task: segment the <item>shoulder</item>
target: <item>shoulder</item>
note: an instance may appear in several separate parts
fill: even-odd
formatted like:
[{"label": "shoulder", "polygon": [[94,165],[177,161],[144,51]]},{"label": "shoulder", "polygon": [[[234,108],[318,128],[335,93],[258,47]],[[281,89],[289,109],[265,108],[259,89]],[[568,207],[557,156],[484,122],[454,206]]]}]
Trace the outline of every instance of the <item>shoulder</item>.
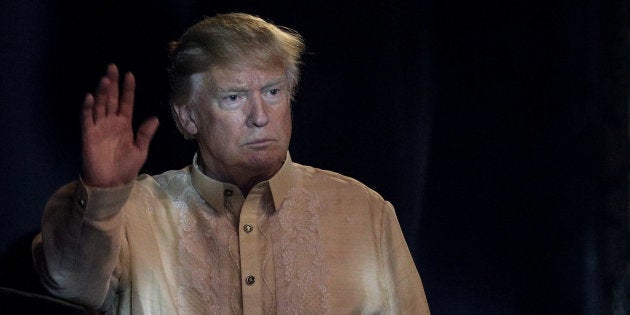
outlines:
[{"label": "shoulder", "polygon": [[143,174],[138,177],[136,184],[136,188],[143,190],[147,189],[161,191],[177,191],[191,186],[190,181],[190,166],[188,166],[178,170],[169,170],[159,174],[153,175]]},{"label": "shoulder", "polygon": [[384,198],[376,191],[360,181],[354,178],[334,171],[322,169],[306,165],[299,164],[294,162],[297,177],[304,185],[316,187],[321,191],[325,191],[334,194],[353,199],[358,198],[363,198],[368,199],[373,202],[385,202]]}]

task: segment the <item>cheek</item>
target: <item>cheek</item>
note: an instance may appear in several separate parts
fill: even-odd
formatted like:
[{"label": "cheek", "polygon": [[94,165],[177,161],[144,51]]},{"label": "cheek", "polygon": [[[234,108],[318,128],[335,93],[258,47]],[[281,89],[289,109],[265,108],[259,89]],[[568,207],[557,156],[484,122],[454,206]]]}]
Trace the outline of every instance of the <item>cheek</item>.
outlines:
[{"label": "cheek", "polygon": [[219,141],[228,142],[239,136],[242,128],[239,128],[241,122],[238,117],[225,117],[222,119],[215,119],[209,127],[212,135],[219,138]]},{"label": "cheek", "polygon": [[292,114],[290,106],[288,106],[288,108],[284,114],[283,117],[283,123],[285,132],[290,136],[290,135],[292,131]]},{"label": "cheek", "polygon": [[284,130],[288,138],[289,137],[290,137],[292,130],[292,118],[290,110],[288,114],[286,114],[284,121]]}]

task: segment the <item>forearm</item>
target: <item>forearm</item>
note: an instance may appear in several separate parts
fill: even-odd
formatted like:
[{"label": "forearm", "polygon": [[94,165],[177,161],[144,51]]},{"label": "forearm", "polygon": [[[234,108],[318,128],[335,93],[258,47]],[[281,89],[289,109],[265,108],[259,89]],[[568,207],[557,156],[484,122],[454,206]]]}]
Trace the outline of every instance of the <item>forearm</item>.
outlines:
[{"label": "forearm", "polygon": [[90,189],[78,182],[64,186],[52,196],[47,204],[42,221],[42,231],[33,242],[33,253],[35,265],[40,275],[43,285],[54,295],[91,307],[98,307],[103,303],[110,287],[110,279],[118,263],[121,248],[122,218],[121,210],[131,191],[133,184],[107,189]]}]

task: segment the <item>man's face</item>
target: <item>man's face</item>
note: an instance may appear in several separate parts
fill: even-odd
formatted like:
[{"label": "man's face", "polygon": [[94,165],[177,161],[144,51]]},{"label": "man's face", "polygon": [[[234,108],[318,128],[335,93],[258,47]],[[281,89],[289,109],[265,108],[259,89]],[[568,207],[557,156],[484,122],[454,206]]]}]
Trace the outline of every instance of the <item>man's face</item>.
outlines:
[{"label": "man's face", "polygon": [[284,67],[279,65],[263,68],[248,66],[214,67],[208,72],[193,75],[193,92],[191,106],[191,112],[203,165],[207,174],[219,180],[230,181],[238,185],[241,177],[247,177],[265,180],[271,177],[279,170],[286,156],[290,140],[292,125],[291,121],[290,92]]}]

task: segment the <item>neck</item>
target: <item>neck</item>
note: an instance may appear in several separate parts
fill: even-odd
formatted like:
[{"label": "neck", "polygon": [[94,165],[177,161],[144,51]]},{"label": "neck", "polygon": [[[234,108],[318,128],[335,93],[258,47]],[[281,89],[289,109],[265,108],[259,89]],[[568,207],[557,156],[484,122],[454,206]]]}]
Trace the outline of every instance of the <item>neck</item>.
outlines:
[{"label": "neck", "polygon": [[282,163],[275,169],[253,171],[238,167],[230,168],[218,168],[214,165],[210,165],[205,162],[203,158],[199,158],[198,165],[201,169],[202,173],[211,178],[221,182],[233,184],[239,188],[245,197],[246,197],[251,189],[258,183],[268,180],[276,174],[282,166]]}]

